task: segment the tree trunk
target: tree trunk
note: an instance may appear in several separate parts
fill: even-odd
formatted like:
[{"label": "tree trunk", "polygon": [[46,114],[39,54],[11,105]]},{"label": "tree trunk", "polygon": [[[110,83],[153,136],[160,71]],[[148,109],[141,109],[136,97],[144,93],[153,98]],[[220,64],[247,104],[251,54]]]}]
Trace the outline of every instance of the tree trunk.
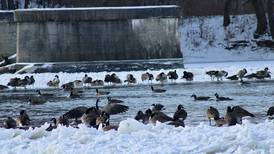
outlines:
[{"label": "tree trunk", "polygon": [[223,26],[225,27],[229,26],[230,22],[230,15],[229,17],[230,13],[229,13],[231,6],[231,0],[226,0],[224,6],[224,17]]},{"label": "tree trunk", "polygon": [[267,7],[268,19],[270,31],[273,41],[274,39],[274,22],[273,9],[273,5],[272,0],[267,0]]},{"label": "tree trunk", "polygon": [[262,0],[252,0],[253,7],[254,7],[257,19],[257,28],[254,35],[255,38],[259,37],[259,35],[262,35],[266,33],[267,31],[267,21],[265,13],[264,6]]}]

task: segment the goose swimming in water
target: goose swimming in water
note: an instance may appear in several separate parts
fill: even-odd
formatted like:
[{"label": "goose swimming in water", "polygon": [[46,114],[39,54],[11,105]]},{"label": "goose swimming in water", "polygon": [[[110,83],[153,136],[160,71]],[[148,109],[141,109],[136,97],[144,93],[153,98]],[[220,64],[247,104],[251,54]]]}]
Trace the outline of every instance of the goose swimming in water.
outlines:
[{"label": "goose swimming in water", "polygon": [[215,93],[216,101],[229,101],[234,100],[228,97],[219,96],[218,93]]},{"label": "goose swimming in water", "polygon": [[157,88],[157,89],[152,86],[151,87],[152,92],[157,93],[163,93],[167,91],[165,89],[161,89]]},{"label": "goose swimming in water", "polygon": [[194,94],[190,96],[193,97],[195,101],[207,101],[211,99],[211,97],[207,96],[198,96]]}]

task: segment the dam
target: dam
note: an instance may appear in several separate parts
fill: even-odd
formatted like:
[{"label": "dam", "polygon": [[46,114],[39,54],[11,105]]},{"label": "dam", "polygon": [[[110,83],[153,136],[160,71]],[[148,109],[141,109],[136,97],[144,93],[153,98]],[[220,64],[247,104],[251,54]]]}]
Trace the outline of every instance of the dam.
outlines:
[{"label": "dam", "polygon": [[14,15],[14,19],[17,24],[17,62],[22,63],[27,63],[31,62],[35,63],[46,62],[70,62],[93,61],[103,61],[140,60],[171,59],[181,59],[182,55],[180,48],[180,34],[179,30],[180,16],[180,7],[172,5],[170,6],[150,6],[128,7],[105,7],[83,8],[38,9],[24,10],[15,10]]}]

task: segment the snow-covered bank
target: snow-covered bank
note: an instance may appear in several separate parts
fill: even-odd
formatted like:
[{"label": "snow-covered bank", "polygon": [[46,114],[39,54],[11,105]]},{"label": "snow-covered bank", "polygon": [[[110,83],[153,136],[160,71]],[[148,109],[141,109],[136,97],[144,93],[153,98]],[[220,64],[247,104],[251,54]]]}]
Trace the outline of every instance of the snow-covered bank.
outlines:
[{"label": "snow-covered bank", "polygon": [[[233,16],[231,19],[231,23],[227,29],[225,30],[223,26],[223,16],[201,17],[188,18],[183,20],[183,24],[181,28],[181,47],[184,58],[184,62],[190,63],[191,62],[215,62],[232,61],[255,60],[267,60],[274,59],[274,54],[273,49],[269,48],[261,48],[257,46],[255,40],[254,42],[253,34],[256,28],[256,19],[255,15],[243,15],[239,16]],[[248,46],[241,46],[237,48],[229,50],[224,47],[231,47],[230,43],[234,41],[247,41]],[[268,35],[263,39],[271,39]]]},{"label": "snow-covered bank", "polygon": [[51,132],[45,132],[46,125],[41,128],[37,128],[34,130],[22,131],[24,130],[8,130],[0,129],[0,134],[1,138],[0,143],[1,148],[0,153],[36,153],[51,154],[56,153],[60,154],[65,153],[272,153],[274,150],[274,125],[273,121],[267,121],[257,124],[252,124],[244,120],[244,124],[231,127],[210,127],[206,122],[194,127],[176,128],[159,123],[155,126],[151,125],[144,125],[139,123],[132,119],[128,119],[121,122],[119,130],[106,132],[98,131],[92,128],[88,128],[82,125],[80,129],[61,127]]},{"label": "snow-covered bank", "polygon": [[[254,71],[265,69],[263,68],[268,67],[273,73],[274,69],[274,61],[248,61],[246,62],[234,62],[212,63],[200,63],[186,64],[185,67],[187,69],[177,69],[177,72],[180,78],[175,82],[179,83],[186,82],[184,79],[180,79],[184,71],[190,71],[194,73],[194,82],[200,82],[211,81],[211,78],[205,74],[206,71],[219,69],[227,71],[231,75],[235,74],[239,69],[247,68],[248,73],[256,72]],[[6,85],[9,81],[10,78],[14,77],[18,77],[22,78],[27,75],[33,75],[36,81],[34,85],[27,88],[38,88],[42,89],[44,88],[48,88],[46,84],[48,81],[53,79],[56,73],[42,73],[40,74],[4,74],[0,76],[0,84]],[[60,79],[60,85],[69,82],[76,80],[80,80],[85,76],[83,75],[87,74],[94,79],[92,80],[99,79],[104,80],[105,75],[109,73],[114,73],[112,72],[101,72],[79,73],[65,73],[61,72],[57,73]],[[150,84],[147,82],[141,82],[141,74],[147,71],[132,71],[130,72],[114,72],[119,76],[122,81],[126,80],[126,76],[130,73],[134,75],[137,80],[137,84]],[[172,70],[163,70],[153,71],[147,70],[155,76],[161,72],[167,73]],[[154,80],[152,83],[159,83]],[[123,85],[127,85],[127,83],[123,83]]]}]

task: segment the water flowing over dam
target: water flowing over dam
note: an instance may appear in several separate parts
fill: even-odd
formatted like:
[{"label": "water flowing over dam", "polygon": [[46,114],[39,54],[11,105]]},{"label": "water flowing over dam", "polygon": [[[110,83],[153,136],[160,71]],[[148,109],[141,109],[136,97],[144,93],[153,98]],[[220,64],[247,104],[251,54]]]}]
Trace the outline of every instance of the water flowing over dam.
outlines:
[{"label": "water flowing over dam", "polygon": [[133,7],[110,7],[88,8],[78,8],[46,9],[16,10],[14,14],[17,25],[17,62],[66,62],[89,61],[127,60],[171,59],[178,58],[182,58],[182,54],[180,50],[180,37],[179,33],[180,13],[180,8],[173,5],[171,6],[155,6]]}]

